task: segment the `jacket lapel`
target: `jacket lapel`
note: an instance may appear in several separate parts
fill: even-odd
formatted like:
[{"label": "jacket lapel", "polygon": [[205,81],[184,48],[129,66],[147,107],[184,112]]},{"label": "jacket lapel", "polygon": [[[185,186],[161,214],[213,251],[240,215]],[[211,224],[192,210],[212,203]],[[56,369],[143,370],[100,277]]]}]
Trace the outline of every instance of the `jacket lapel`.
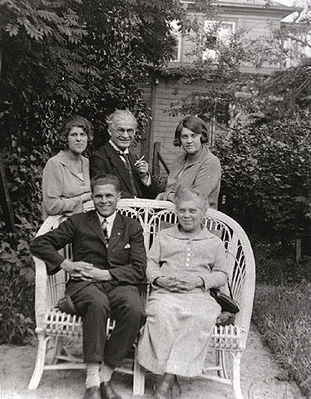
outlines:
[{"label": "jacket lapel", "polygon": [[117,213],[114,221],[111,233],[109,240],[108,250],[108,254],[113,249],[118,242],[120,238],[124,228],[123,223],[123,221],[120,215]]},{"label": "jacket lapel", "polygon": [[105,241],[105,239],[99,219],[96,213],[96,211],[91,211],[87,213],[88,217],[88,222],[87,222],[90,229],[93,230],[103,243],[106,248]]},{"label": "jacket lapel", "polygon": [[120,176],[120,177],[130,193],[132,192],[132,188],[131,186],[129,173],[124,163],[115,149],[108,143],[106,145],[107,155],[110,159],[111,164],[113,165],[118,172]]}]

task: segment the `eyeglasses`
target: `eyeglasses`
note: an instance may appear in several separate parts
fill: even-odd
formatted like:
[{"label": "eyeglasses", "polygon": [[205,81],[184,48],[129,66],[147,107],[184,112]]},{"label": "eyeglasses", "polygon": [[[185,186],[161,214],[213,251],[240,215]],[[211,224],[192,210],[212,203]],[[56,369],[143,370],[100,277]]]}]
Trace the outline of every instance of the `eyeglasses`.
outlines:
[{"label": "eyeglasses", "polygon": [[120,134],[122,134],[126,133],[131,136],[135,135],[136,131],[136,129],[131,128],[127,129],[121,128],[110,128],[110,130],[114,131]]}]

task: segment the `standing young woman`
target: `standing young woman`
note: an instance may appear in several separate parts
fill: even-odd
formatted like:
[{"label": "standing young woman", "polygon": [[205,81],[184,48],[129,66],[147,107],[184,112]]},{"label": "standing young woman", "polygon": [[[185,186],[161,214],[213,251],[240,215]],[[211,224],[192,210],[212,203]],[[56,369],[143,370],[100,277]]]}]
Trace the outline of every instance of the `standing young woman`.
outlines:
[{"label": "standing young woman", "polygon": [[74,213],[81,212],[91,205],[91,195],[89,171],[89,160],[81,154],[86,150],[88,142],[93,139],[92,125],[88,120],[78,115],[70,117],[66,120],[60,130],[60,140],[65,148],[49,159],[43,171],[42,185],[43,197],[43,216],[44,220],[47,216],[61,214],[66,215],[70,215]]},{"label": "standing young woman", "polygon": [[195,189],[200,192],[208,198],[208,203],[211,208],[217,209],[221,177],[221,168],[219,159],[211,153],[206,144],[208,140],[208,134],[206,125],[200,118],[192,116],[188,116],[179,123],[176,129],[175,134],[174,145],[183,147],[184,153],[177,157],[173,164],[172,168],[169,175],[165,192],[159,194],[157,199],[164,200],[168,200],[174,202],[175,193],[179,187]]}]

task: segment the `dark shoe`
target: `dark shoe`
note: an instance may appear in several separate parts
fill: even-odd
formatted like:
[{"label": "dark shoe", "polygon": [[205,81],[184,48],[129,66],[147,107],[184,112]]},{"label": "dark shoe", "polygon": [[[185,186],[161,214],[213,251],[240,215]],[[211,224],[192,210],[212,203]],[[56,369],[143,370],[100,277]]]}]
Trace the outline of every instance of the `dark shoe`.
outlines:
[{"label": "dark shoe", "polygon": [[173,385],[171,389],[171,395],[172,399],[179,399],[181,397],[182,391],[180,386],[177,380],[177,378],[176,377]]},{"label": "dark shoe", "polygon": [[101,399],[122,399],[122,397],[116,393],[112,386],[110,382],[106,382],[108,383],[101,383],[100,388]]},{"label": "dark shoe", "polygon": [[170,399],[171,397],[171,392],[172,386],[166,382],[161,382],[161,383],[155,391],[153,395],[153,398],[156,399]]},{"label": "dark shoe", "polygon": [[86,389],[85,393],[83,397],[83,399],[101,399],[100,391],[98,387],[97,386],[93,386],[93,387]]}]

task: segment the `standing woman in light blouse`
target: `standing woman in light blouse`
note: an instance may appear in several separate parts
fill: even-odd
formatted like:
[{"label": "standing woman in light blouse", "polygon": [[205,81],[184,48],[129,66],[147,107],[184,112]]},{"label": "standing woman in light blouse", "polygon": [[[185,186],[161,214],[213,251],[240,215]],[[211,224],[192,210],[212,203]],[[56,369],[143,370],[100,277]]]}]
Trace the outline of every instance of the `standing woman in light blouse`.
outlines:
[{"label": "standing woman in light blouse", "polygon": [[207,144],[208,140],[208,130],[206,125],[200,118],[193,116],[187,116],[177,126],[175,132],[175,137],[173,142],[174,146],[182,147],[183,153],[178,156],[173,163],[167,182],[166,190],[158,195],[157,199],[164,200],[174,201],[175,194],[179,188],[189,188],[197,190],[207,197],[210,208],[217,209],[221,178],[221,167],[219,159],[214,155],[210,151]]},{"label": "standing woman in light blouse", "polygon": [[43,218],[45,219],[50,215],[69,215],[83,211],[91,206],[92,202],[90,185],[89,166],[89,160],[81,154],[86,150],[88,142],[93,139],[93,131],[91,123],[86,119],[79,115],[75,115],[65,120],[60,130],[60,143],[65,148],[49,159],[43,171],[42,185],[43,197]]}]

